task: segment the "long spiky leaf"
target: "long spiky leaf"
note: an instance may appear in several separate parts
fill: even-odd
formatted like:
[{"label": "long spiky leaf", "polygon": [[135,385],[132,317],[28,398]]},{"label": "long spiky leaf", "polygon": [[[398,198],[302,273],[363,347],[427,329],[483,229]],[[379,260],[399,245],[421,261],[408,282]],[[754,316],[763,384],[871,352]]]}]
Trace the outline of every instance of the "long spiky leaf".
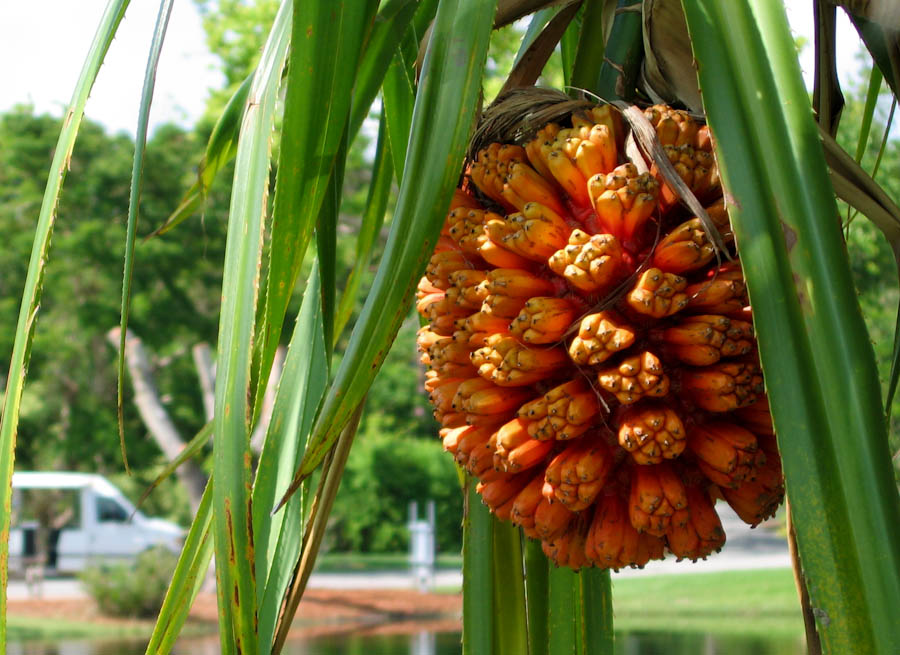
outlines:
[{"label": "long spiky leaf", "polygon": [[398,181],[402,181],[405,157],[407,150],[410,127],[415,99],[415,62],[418,49],[412,27],[410,27],[397,45],[394,57],[386,73],[382,87],[383,116],[386,123],[394,169],[394,175]]},{"label": "long spiky leaf", "polygon": [[377,96],[388,68],[393,59],[397,41],[397,35],[405,32],[421,5],[413,0],[393,0],[384,3],[377,15],[357,72],[357,79],[354,90],[348,130],[351,139],[355,137]]},{"label": "long spiky leaf", "polygon": [[122,457],[126,472],[130,473],[125,443],[124,418],[125,349],[133,272],[135,239],[139,208],[144,158],[150,109],[155,83],[157,66],[174,0],[162,0],[153,36],[145,74],[136,133],[127,222],[122,293],[119,354],[118,358],[117,407],[118,427]]},{"label": "long spiky leaf", "polygon": [[257,575],[259,579],[259,642],[261,651],[268,651],[271,647],[283,596],[290,582],[300,551],[303,525],[306,517],[304,509],[306,499],[298,494],[281,513],[271,515],[270,508],[287,487],[302,456],[314,418],[327,384],[328,370],[320,294],[321,285],[317,262],[315,262],[309,277],[277,391],[271,420],[260,457],[253,489],[253,509]]},{"label": "long spiky leaf", "polygon": [[614,639],[613,622],[613,599],[609,569],[601,569],[592,567],[583,569],[580,573],[581,600],[582,606],[581,627],[582,641],[584,645],[584,655],[604,655],[613,652]]},{"label": "long spiky leaf", "polygon": [[15,447],[22,395],[41,295],[44,270],[47,262],[59,195],[83,116],[84,107],[100,67],[129,2],[125,0],[110,0],[104,12],[81,71],[70,103],[63,120],[63,125],[54,154],[35,230],[35,234],[18,319],[6,387],[2,418],[0,418],[0,653],[6,650],[6,622],[9,543],[12,492],[11,483],[15,457]]},{"label": "long spiky leaf", "polygon": [[524,548],[524,558],[526,574],[525,581],[529,655],[547,655],[549,646],[549,569],[550,563],[543,551],[541,542],[535,539],[527,539]]},{"label": "long spiky leaf", "polygon": [[567,567],[551,566],[549,574],[549,655],[578,655],[579,620],[581,616],[579,574]]},{"label": "long spiky leaf", "polygon": [[274,122],[278,88],[291,34],[291,1],[284,0],[278,13],[251,87],[239,141],[228,226],[216,371],[214,433],[213,504],[216,564],[221,618],[220,637],[222,650],[250,655],[257,652],[257,605],[250,503],[251,458],[249,448],[251,369],[263,230],[270,162],[270,139]]},{"label": "long spiky leaf", "polygon": [[[354,87],[349,132],[351,138],[357,134],[380,88],[383,77],[393,55],[397,33],[402,33],[414,14],[430,11],[433,16],[434,0],[418,3],[414,0],[393,0],[381,6],[365,44]],[[228,102],[209,137],[206,151],[199,165],[198,179],[185,193],[178,206],[150,236],[166,233],[199,210],[216,175],[226,164],[234,159],[240,127],[253,74],[251,73],[236,90]]]},{"label": "long spiky leaf", "polygon": [[176,458],[166,463],[163,469],[156,477],[153,481],[142,493],[136,504],[138,509],[154,490],[166,479],[170,476],[186,461],[196,456],[201,452],[203,447],[209,442],[212,435],[213,422],[210,421],[186,444]]},{"label": "long spiky leaf", "polygon": [[854,290],[821,147],[781,3],[770,0],[752,0],[748,3],[722,3],[711,0],[685,0],[684,5],[699,70],[701,88],[717,90],[702,96],[710,126],[717,137],[717,159],[732,200],[729,207],[753,306],[760,348],[801,555],[824,646],[827,651],[887,653],[900,651],[900,633],[893,608],[900,606],[900,510],[890,462],[875,361]]},{"label": "long spiky leaf", "polygon": [[491,517],[493,545],[493,563],[492,570],[495,606],[494,608],[495,632],[498,648],[494,651],[498,655],[526,653],[528,649],[528,639],[524,573],[522,550],[522,540],[519,528],[507,522]]},{"label": "long spiky leaf", "polygon": [[361,0],[356,2],[334,3],[298,2],[291,39],[292,44],[285,91],[285,105],[275,189],[264,312],[260,327],[255,360],[256,389],[252,390],[251,397],[258,409],[279,341],[288,304],[293,292],[304,256],[327,189],[336,157],[346,130],[355,74],[359,64],[363,41],[371,28],[377,6],[376,0]]},{"label": "long spiky leaf", "polygon": [[331,460],[328,467],[323,470],[323,479],[315,499],[317,507],[316,513],[310,517],[310,522],[304,540],[301,558],[298,563],[293,581],[286,595],[283,610],[276,628],[276,636],[273,646],[273,653],[278,654],[281,650],[314,566],[325,532],[329,515],[337,494],[352,444],[355,437],[364,406],[364,398],[354,411],[341,433],[331,454]]}]

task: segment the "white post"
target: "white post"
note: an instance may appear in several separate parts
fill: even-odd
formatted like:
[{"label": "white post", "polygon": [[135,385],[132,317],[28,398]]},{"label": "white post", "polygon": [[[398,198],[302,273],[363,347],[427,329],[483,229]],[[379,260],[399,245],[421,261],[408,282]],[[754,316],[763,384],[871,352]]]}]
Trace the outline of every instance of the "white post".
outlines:
[{"label": "white post", "polygon": [[427,520],[419,520],[417,503],[414,501],[410,503],[408,528],[410,532],[410,565],[414,583],[421,592],[427,592],[433,584],[434,574],[435,546],[434,532],[435,514],[434,501],[428,501],[426,508]]}]

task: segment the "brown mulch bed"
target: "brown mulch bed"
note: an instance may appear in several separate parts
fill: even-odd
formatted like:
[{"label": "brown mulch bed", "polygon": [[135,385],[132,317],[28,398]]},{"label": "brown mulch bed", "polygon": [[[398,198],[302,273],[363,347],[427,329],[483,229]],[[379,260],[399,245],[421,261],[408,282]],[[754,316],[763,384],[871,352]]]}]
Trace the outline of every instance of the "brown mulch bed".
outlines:
[{"label": "brown mulch bed", "polygon": [[[347,632],[374,634],[405,634],[426,628],[436,631],[451,631],[460,629],[462,598],[460,594],[431,594],[408,590],[343,590],[309,589],[300,604],[292,634],[310,636]],[[146,623],[149,628],[152,623],[102,616],[91,599],[30,599],[8,601],[8,613],[15,616],[36,617],[51,620],[90,622],[111,626],[115,625],[130,626]],[[198,623],[216,624],[217,619],[216,596],[210,593],[201,593],[197,598],[191,612],[191,620]]]},{"label": "brown mulch bed", "polygon": [[[307,589],[299,606],[296,620],[303,623],[329,621],[371,619],[379,618],[399,621],[414,618],[434,618],[461,615],[462,599],[460,594],[430,594],[409,590],[343,590]],[[217,621],[216,597],[212,594],[200,594],[192,609],[191,616],[200,620]]]}]

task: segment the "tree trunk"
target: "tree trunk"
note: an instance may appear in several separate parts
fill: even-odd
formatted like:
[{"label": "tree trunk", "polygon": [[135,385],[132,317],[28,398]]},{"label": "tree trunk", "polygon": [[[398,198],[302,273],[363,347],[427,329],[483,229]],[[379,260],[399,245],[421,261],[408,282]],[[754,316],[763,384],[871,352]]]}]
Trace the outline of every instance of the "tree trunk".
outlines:
[{"label": "tree trunk", "polygon": [[[144,423],[150,434],[167,458],[172,461],[179,455],[186,445],[161,401],[154,380],[147,354],[140,339],[129,332],[125,346],[125,359],[134,389],[134,402]],[[196,512],[208,478],[193,459],[188,459],[175,472],[187,493],[192,511]],[[107,334],[109,341],[118,348],[120,336],[120,328],[115,328]]]}]

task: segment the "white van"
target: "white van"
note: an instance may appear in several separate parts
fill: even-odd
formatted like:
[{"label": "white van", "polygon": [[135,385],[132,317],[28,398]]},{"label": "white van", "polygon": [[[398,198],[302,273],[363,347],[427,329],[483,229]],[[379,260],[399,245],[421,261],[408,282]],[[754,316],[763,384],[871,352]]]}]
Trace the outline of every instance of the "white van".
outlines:
[{"label": "white van", "polygon": [[185,531],[172,522],[157,518],[147,518],[134,507],[114,485],[100,475],[69,472],[15,472],[13,476],[12,521],[9,542],[10,569],[22,571],[36,565],[49,572],[78,572],[92,565],[126,563],[148,548],[160,545],[176,553],[180,553]]}]

